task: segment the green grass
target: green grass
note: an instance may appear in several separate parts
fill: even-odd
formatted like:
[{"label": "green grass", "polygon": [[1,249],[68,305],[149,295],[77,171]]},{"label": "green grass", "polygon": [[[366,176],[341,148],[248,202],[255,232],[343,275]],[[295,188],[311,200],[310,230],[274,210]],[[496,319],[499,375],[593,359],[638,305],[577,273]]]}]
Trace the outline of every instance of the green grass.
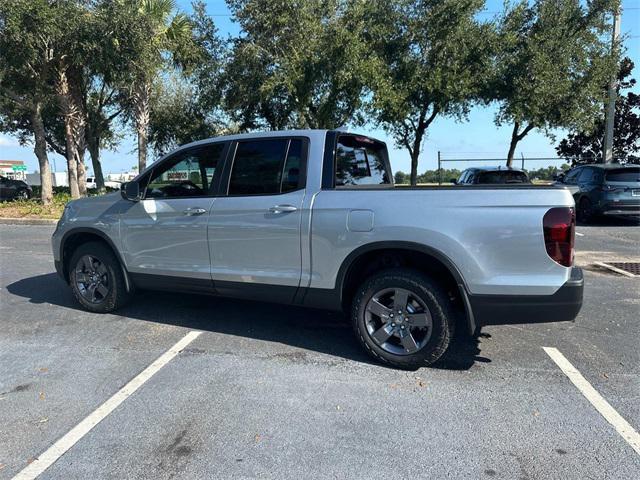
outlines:
[{"label": "green grass", "polygon": [[[17,200],[0,202],[0,217],[9,218],[31,218],[54,219],[59,219],[63,212],[65,205],[72,199],[68,187],[54,187],[53,201],[50,205],[44,206],[40,200],[40,190],[39,186],[33,186],[33,197],[28,200]],[[89,190],[88,195],[93,196],[99,194],[94,190]],[[113,189],[107,188],[107,192],[116,191]]]},{"label": "green grass", "polygon": [[71,200],[70,194],[66,193],[54,193],[52,204],[46,206],[41,203],[39,198],[32,198],[28,200],[19,200],[7,201],[0,203],[0,217],[11,218],[34,218],[57,219],[61,216],[67,202]]}]

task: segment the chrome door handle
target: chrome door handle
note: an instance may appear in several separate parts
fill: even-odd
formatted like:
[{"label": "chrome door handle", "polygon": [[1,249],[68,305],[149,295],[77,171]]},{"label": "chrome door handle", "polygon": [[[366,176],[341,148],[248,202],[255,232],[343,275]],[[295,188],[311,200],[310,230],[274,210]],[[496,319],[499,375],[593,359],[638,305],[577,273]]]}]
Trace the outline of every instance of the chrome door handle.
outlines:
[{"label": "chrome door handle", "polygon": [[297,210],[297,207],[296,207],[292,205],[275,205],[277,206],[270,207],[269,210],[270,213],[278,213],[293,212]]},{"label": "chrome door handle", "polygon": [[183,211],[183,214],[189,216],[201,215],[205,213],[206,213],[206,209],[202,208],[194,207],[187,209]]}]

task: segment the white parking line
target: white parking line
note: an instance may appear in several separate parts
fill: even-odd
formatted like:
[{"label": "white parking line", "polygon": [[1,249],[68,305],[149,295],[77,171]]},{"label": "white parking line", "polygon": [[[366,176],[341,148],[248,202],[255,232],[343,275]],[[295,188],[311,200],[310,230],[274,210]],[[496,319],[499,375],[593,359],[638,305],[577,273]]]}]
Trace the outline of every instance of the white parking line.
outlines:
[{"label": "white parking line", "polygon": [[577,236],[585,236],[585,234],[579,232],[575,232]]},{"label": "white parking line", "polygon": [[640,455],[640,435],[592,386],[568,360],[564,356],[557,348],[543,347],[544,350],[583,395],[595,408],[616,430],[631,447]]},{"label": "white parking line", "polygon": [[15,476],[12,480],[21,480],[34,479],[42,473],[55,462],[94,427],[114,410],[189,344],[203,332],[191,331],[117,392],[37,458]]},{"label": "white parking line", "polygon": [[594,262],[594,265],[596,265],[602,268],[604,268],[627,277],[634,278],[638,276],[634,274],[626,271],[604,262]]}]

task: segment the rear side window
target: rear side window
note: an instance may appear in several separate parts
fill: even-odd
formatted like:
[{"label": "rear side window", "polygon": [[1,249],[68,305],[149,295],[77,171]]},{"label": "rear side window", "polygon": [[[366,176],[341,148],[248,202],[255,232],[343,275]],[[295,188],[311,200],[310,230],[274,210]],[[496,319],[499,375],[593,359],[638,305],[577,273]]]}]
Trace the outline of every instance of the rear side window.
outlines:
[{"label": "rear side window", "polygon": [[579,176],[578,181],[582,183],[589,183],[594,181],[594,176],[595,172],[594,169],[590,168],[583,168],[583,169]]},{"label": "rear side window", "polygon": [[630,167],[632,168],[625,168],[608,170],[605,175],[606,181],[615,182],[640,182],[640,168]]},{"label": "rear side window", "polygon": [[300,139],[276,139],[255,140],[238,143],[233,163],[229,184],[228,195],[236,196],[243,195],[266,195],[292,191],[304,187],[303,168],[303,148],[305,143]]},{"label": "rear side window", "polygon": [[391,184],[391,178],[387,168],[388,161],[386,147],[383,143],[365,137],[353,135],[340,135],[338,139],[336,150],[336,171],[335,182],[336,186],[379,185]]}]

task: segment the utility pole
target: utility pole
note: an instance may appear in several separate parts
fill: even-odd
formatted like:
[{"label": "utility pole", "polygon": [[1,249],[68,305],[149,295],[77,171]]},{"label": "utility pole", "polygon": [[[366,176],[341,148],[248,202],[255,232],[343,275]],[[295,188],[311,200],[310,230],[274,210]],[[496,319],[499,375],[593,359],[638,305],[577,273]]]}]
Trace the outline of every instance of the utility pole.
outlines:
[{"label": "utility pole", "polygon": [[[603,163],[612,163],[613,159],[613,140],[614,130],[615,104],[617,97],[617,79],[618,67],[616,66],[609,82],[608,94],[608,98],[605,115],[605,135],[603,149]],[[618,46],[620,33],[621,7],[620,5],[614,15],[613,23],[612,46],[612,53],[616,53]]]}]

